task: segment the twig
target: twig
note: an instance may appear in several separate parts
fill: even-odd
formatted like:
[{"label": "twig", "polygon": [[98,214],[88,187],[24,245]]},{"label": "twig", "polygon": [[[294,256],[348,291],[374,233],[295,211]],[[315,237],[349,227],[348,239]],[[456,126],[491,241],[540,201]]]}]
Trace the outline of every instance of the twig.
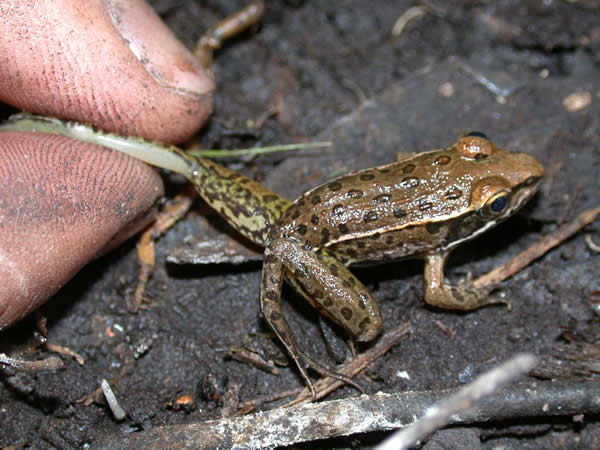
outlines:
[{"label": "twig", "polygon": [[249,413],[253,411],[264,404],[269,403],[283,399],[294,395],[298,395],[303,389],[302,387],[296,388],[267,395],[262,396],[245,402],[239,405],[237,413],[239,415],[244,415]]},{"label": "twig", "polygon": [[248,350],[244,348],[234,348],[229,351],[224,357],[235,360],[241,362],[250,364],[266,372],[270,373],[274,375],[279,375],[280,373],[279,369],[277,369],[273,363],[266,361],[263,357],[256,353]]},{"label": "twig", "polygon": [[425,7],[421,6],[416,6],[408,9],[400,16],[398,18],[395,22],[392,29],[392,36],[396,37],[400,35],[409,21],[424,16],[427,11]]},{"label": "twig", "polygon": [[122,421],[126,416],[126,414],[122,407],[120,406],[116,397],[110,385],[106,379],[102,379],[101,384],[101,389],[112,412],[114,417],[118,421]]},{"label": "twig", "polygon": [[484,397],[488,396],[503,386],[513,381],[533,368],[536,362],[536,357],[531,354],[522,354],[514,357],[510,360],[478,377],[471,383],[463,388],[455,394],[430,407],[422,418],[408,427],[396,433],[375,448],[378,450],[401,450],[417,443],[434,431],[444,427],[449,423],[453,415],[470,408]]},{"label": "twig", "polygon": [[[121,433],[105,437],[106,441],[94,443],[97,448],[125,449],[168,448],[270,448],[297,443],[367,432],[388,430],[407,426],[425,413],[435,403],[456,393],[457,389],[425,392],[408,392],[389,394],[380,393],[373,395],[300,405],[290,408],[282,408],[240,417],[189,424],[156,427],[140,433]],[[575,414],[600,414],[600,384],[596,381],[562,382],[534,381],[516,384],[501,389],[494,395],[485,398],[471,410],[453,415],[448,423],[461,425],[533,417],[569,416]]]},{"label": "twig", "polygon": [[589,233],[585,235],[584,239],[589,249],[597,253],[600,253],[600,244],[595,243],[592,237]]},{"label": "twig", "polygon": [[[337,370],[340,374],[350,377],[353,377],[359,373],[397,344],[412,331],[410,323],[406,322],[393,330],[385,334],[380,338],[375,346],[357,356]],[[339,380],[327,377],[321,379],[315,383],[316,399],[322,398],[345,383]],[[313,401],[312,395],[309,388],[304,388],[295,399],[283,406],[288,407],[309,401]]]},{"label": "twig", "polygon": [[474,287],[479,288],[493,288],[501,282],[521,270],[533,261],[577,232],[582,228],[594,221],[596,217],[600,214],[600,206],[583,212],[571,222],[560,227],[550,234],[545,236],[539,241],[504,264],[476,279],[473,283]]},{"label": "twig", "polygon": [[81,366],[83,366],[86,360],[79,354],[73,350],[68,347],[48,342],[47,341],[44,345],[45,345],[47,351],[67,355],[73,357],[77,362]]},{"label": "twig", "polygon": [[12,367],[20,371],[33,372],[43,370],[57,370],[63,368],[63,361],[58,357],[53,356],[40,360],[31,361],[20,359],[10,357],[4,353],[0,353],[0,365],[4,365]]},{"label": "twig", "polygon": [[[412,330],[409,323],[403,323],[398,327],[382,336],[374,347],[360,354],[344,365],[337,369],[337,372],[346,376],[352,377],[361,371],[393,347]],[[283,406],[287,407],[313,400],[311,392],[308,388],[298,388],[262,397],[245,402],[238,408],[238,414],[244,414],[252,411],[263,404],[279,400],[294,395],[298,395],[295,399]],[[327,377],[321,379],[315,383],[315,389],[317,393],[317,398],[321,398],[344,384],[342,381]]]}]

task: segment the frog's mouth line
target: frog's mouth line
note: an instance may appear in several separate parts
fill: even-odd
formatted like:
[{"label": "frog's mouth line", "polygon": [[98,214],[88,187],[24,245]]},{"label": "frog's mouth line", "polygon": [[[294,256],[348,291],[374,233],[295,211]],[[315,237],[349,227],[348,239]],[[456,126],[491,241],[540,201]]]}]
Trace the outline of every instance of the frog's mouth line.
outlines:
[{"label": "frog's mouth line", "polygon": [[479,228],[469,235],[461,239],[458,239],[448,243],[440,247],[443,252],[450,250],[465,242],[472,240],[479,236],[479,235],[484,233],[495,226],[499,223],[504,219],[498,220],[492,220],[488,221],[485,225]]}]

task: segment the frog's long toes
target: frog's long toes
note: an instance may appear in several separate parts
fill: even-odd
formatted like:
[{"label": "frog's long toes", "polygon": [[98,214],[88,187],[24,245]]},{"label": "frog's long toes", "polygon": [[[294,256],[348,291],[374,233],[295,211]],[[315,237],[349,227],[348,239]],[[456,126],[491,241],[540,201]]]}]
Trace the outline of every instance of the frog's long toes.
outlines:
[{"label": "frog's long toes", "polygon": [[331,370],[319,363],[305,356],[305,359],[311,368],[324,377],[328,377],[336,379],[344,383],[352,386],[358,390],[362,394],[366,393],[362,386],[356,382],[351,378],[347,376]]}]

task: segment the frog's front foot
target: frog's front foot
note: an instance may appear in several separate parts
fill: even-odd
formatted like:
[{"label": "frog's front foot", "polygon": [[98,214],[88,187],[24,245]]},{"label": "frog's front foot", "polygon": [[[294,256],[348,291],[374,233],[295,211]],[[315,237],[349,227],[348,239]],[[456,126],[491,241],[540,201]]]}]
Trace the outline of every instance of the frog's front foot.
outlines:
[{"label": "frog's front foot", "polygon": [[497,303],[504,303],[506,302],[491,295],[489,290],[476,288],[468,282],[464,282],[457,285],[445,284],[439,288],[433,288],[426,286],[425,293],[425,301],[430,305],[445,309],[466,310],[472,310],[487,305]]},{"label": "frog's front foot", "polygon": [[504,303],[508,304],[508,302],[493,295],[490,295],[492,289],[488,288],[478,288],[474,287],[470,279],[466,279],[456,285],[452,285],[445,282],[444,275],[444,265],[448,254],[433,254],[425,257],[424,285],[425,295],[425,301],[429,304],[433,306],[445,309],[464,310],[470,310],[491,304]]}]

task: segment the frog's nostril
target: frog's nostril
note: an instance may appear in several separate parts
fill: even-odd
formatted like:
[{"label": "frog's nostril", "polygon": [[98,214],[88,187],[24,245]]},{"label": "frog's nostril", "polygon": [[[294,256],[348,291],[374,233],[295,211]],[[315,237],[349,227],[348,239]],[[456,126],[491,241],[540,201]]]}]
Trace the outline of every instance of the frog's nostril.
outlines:
[{"label": "frog's nostril", "polygon": [[478,131],[472,131],[465,135],[465,137],[481,137],[489,140],[488,136],[482,132]]}]

